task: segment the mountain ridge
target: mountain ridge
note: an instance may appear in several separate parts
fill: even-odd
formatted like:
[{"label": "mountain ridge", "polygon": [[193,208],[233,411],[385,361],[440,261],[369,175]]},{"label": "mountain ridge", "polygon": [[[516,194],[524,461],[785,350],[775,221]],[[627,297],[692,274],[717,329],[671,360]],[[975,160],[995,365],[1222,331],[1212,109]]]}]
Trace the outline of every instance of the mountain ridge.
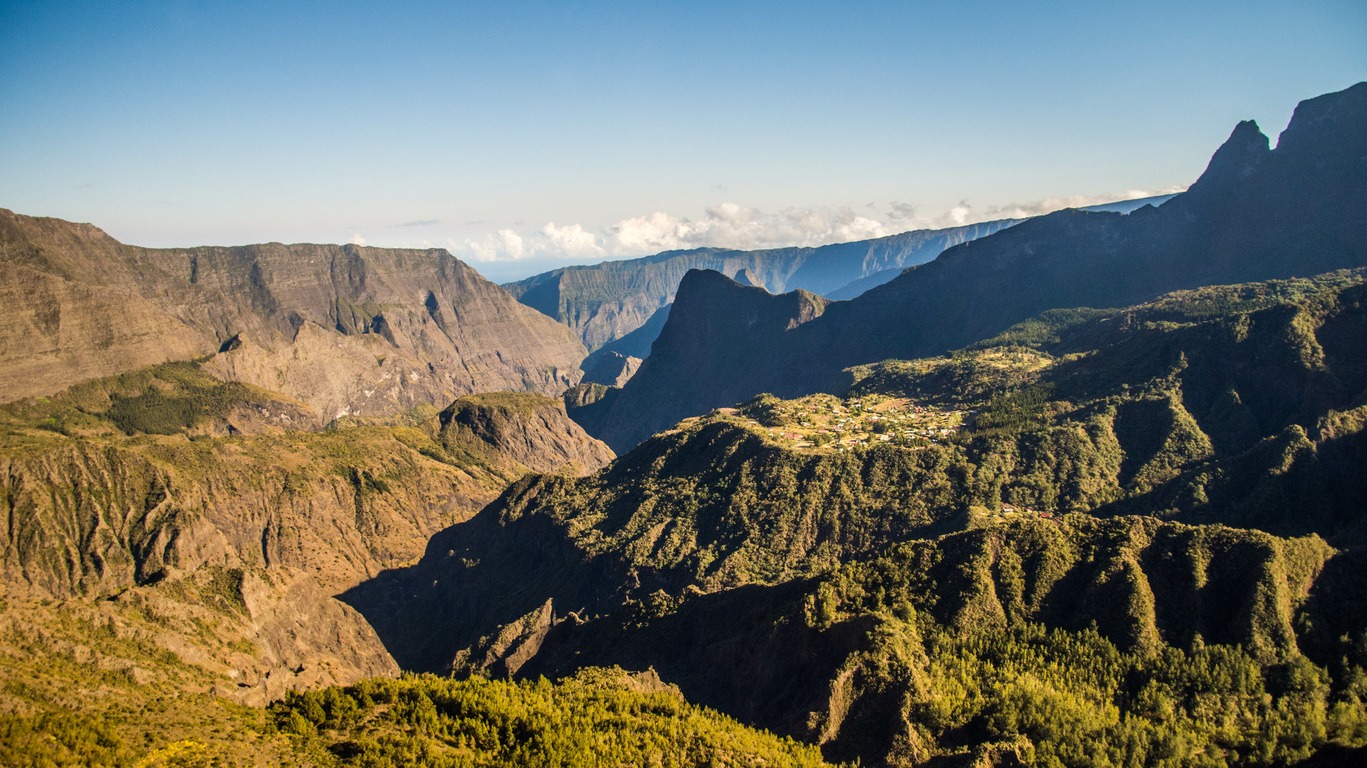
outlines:
[{"label": "mountain ridge", "polygon": [[821,295],[847,288],[853,282],[866,281],[876,273],[885,273],[928,261],[950,246],[981,237],[1018,223],[1020,219],[1005,219],[933,230],[914,230],[880,238],[821,246],[744,250],[710,247],[666,251],[646,257],[556,269],[504,285],[519,301],[575,329],[592,353],[643,327],[657,312],[666,311],[673,298],[680,279],[689,269],[711,268],[733,277],[744,272],[754,284],[776,294],[800,288]]},{"label": "mountain ridge", "polygon": [[[620,451],[678,420],[767,391],[788,394],[838,390],[846,384],[844,368],[885,359],[929,356],[987,338],[1039,312],[1058,307],[1122,306],[1143,301],[1168,291],[1205,285],[1310,275],[1367,263],[1367,129],[1367,82],[1301,103],[1284,133],[1284,145],[1272,150],[1252,120],[1239,124],[1192,187],[1157,208],[1145,207],[1126,215],[1068,210],[1033,218],[992,235],[957,246],[852,300],[830,303],[820,318],[781,335],[712,332],[721,325],[700,319],[705,312],[675,305],[661,334],[692,335],[695,354],[680,356],[668,345],[652,351],[635,376],[614,396],[591,412],[572,411],[593,434]],[[706,306],[731,305],[738,316],[753,310],[743,302],[747,296],[694,272],[683,279],[684,298]],[[748,356],[787,360],[781,372],[762,366],[741,370],[734,361]]]},{"label": "mountain ridge", "polygon": [[77,382],[171,360],[213,357],[207,364],[221,376],[278,391],[305,402],[327,419],[346,414],[388,415],[422,404],[446,404],[457,396],[478,390],[531,389],[554,395],[578,380],[584,349],[569,331],[526,308],[445,251],[384,249],[347,245],[263,245],[177,249],[145,249],[121,244],[94,226],[24,216],[0,209],[0,291],[13,320],[0,331],[0,400],[53,393]]}]

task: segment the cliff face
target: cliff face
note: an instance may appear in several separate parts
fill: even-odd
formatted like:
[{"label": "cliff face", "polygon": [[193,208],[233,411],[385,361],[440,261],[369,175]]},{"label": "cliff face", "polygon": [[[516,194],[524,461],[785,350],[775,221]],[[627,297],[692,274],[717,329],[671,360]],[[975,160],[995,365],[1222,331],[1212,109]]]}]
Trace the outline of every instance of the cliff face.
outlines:
[{"label": "cliff face", "polygon": [[606,386],[620,388],[633,376],[643,362],[642,358],[624,355],[617,352],[600,352],[596,360],[591,365],[586,361],[585,366],[586,370],[582,383],[589,384],[600,384]]},{"label": "cliff face", "polygon": [[[866,287],[890,280],[903,268],[928,262],[949,247],[988,235],[1012,225],[1019,220],[1001,220],[939,230],[919,230],[877,239],[809,248],[787,248],[751,251],[706,248],[684,251],[671,251],[644,258],[563,268],[505,285],[520,301],[573,328],[591,351],[596,351],[640,329],[671,303],[682,278],[690,269],[713,270],[734,278],[743,274],[745,284],[778,293],[800,289],[825,296],[878,273],[884,277]],[[659,329],[651,329],[649,338],[637,339],[622,353],[644,357]]]},{"label": "cliff face", "polygon": [[[965,243],[850,301],[832,303],[820,318],[782,336],[739,331],[723,344],[657,346],[641,370],[615,398],[614,410],[622,415],[602,437],[620,451],[683,416],[734,403],[764,391],[790,393],[838,390],[845,382],[844,368],[887,359],[909,359],[937,354],[993,336],[1013,324],[1052,308],[1124,306],[1146,301],[1164,292],[1207,285],[1310,275],[1367,264],[1367,100],[1367,83],[1301,103],[1276,150],[1251,121],[1239,125],[1192,188],[1156,208],[1143,208],[1128,215],[1070,210],[1032,219],[991,236]],[[708,297],[680,294],[660,338],[675,336],[670,326],[687,323],[695,328],[702,306],[683,306]],[[782,359],[786,365],[735,367],[737,358]],[[722,316],[748,313],[748,305],[711,308]]]},{"label": "cliff face", "polygon": [[[289,691],[398,675],[398,668],[363,617],[321,589],[313,576],[292,568],[253,569],[205,568],[181,579],[127,588],[102,600],[41,600],[0,589],[6,608],[0,619],[0,680],[7,682],[5,704],[23,710],[35,703],[80,712],[111,706],[146,706],[164,696],[184,707],[191,720],[203,715],[209,692],[238,703],[258,705],[280,698]],[[149,705],[147,715],[159,708]]]},{"label": "cliff face", "polygon": [[0,502],[11,511],[0,523],[3,577],[13,586],[44,596],[107,595],[136,584],[149,584],[191,573],[203,567],[262,568],[285,566],[310,572],[330,594],[419,556],[429,535],[474,513],[496,495],[504,480],[492,468],[475,463],[460,467],[427,457],[403,440],[423,446],[416,436],[379,428],[356,427],[332,433],[189,439],[183,436],[90,440],[33,434],[21,442],[8,441],[0,465]]},{"label": "cliff face", "polygon": [[[621,391],[610,391],[609,396],[584,408],[575,408],[571,415],[591,433],[622,452],[647,434],[638,426],[648,422],[652,432],[672,424],[681,418],[709,410],[715,402],[734,403],[749,397],[748,380],[759,370],[766,379],[792,382],[799,386],[807,377],[803,362],[785,355],[786,338],[822,315],[830,301],[802,290],[775,296],[760,288],[744,287],[714,271],[694,271],[685,275],[679,287],[680,301],[675,305],[650,357],[646,359]],[[654,398],[643,404],[635,395],[638,380],[646,380]],[[699,371],[692,368],[694,361],[707,360],[707,382],[698,381]],[[778,386],[773,392],[786,396],[800,393],[790,387]],[[696,397],[697,390],[709,389],[710,400]]]},{"label": "cliff face", "polygon": [[[353,420],[320,431],[270,394],[218,381],[191,364],[176,363],[85,384],[51,399],[0,406],[0,501],[10,512],[0,520],[0,575],[17,591],[58,598],[107,595],[128,587],[181,577],[204,567],[255,568],[291,567],[311,574],[332,594],[381,572],[417,560],[432,533],[470,516],[526,471],[580,473],[595,471],[613,458],[610,451],[567,418],[560,400],[530,393],[494,393],[461,398],[436,417],[408,417],[390,424]],[[281,429],[278,419],[288,419],[293,429]]]},{"label": "cliff face", "polygon": [[577,381],[584,348],[567,329],[528,309],[445,251],[381,249],[354,246],[269,244],[231,248],[147,249],[122,245],[92,226],[23,216],[0,209],[0,297],[12,314],[0,333],[0,399],[53,393],[78,381],[166,361],[215,355],[208,368],[227,378],[247,382],[303,400],[326,418],[350,414],[389,414],[420,404],[441,404],[470,391],[524,389],[556,394]]}]

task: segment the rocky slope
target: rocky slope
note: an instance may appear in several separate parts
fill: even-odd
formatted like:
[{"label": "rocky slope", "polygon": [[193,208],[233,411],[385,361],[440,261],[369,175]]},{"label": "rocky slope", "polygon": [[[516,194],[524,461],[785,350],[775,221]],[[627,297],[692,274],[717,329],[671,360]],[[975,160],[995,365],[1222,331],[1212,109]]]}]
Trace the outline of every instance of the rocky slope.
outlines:
[{"label": "rocky slope", "polygon": [[[558,400],[526,392],[466,397],[439,414],[432,409],[385,422],[350,419],[323,429],[321,419],[306,406],[237,382],[223,382],[193,363],[171,363],[79,385],[53,397],[25,400],[0,407],[0,506],[0,595],[7,617],[0,655],[17,657],[4,678],[38,699],[6,694],[5,707],[24,709],[67,700],[62,684],[90,687],[100,707],[118,705],[91,682],[115,671],[148,695],[216,694],[242,703],[263,704],[287,692],[398,674],[398,668],[366,620],[333,596],[385,570],[414,562],[433,533],[470,516],[530,468],[543,472],[588,472],[611,460],[611,453],[567,419]],[[88,627],[107,627],[120,642],[89,636]],[[96,704],[71,700],[64,707],[81,710]]]},{"label": "rocky slope", "polygon": [[392,414],[420,404],[442,405],[468,392],[510,389],[557,393],[579,379],[578,364],[586,352],[571,332],[522,305],[445,251],[384,249],[353,246],[268,244],[230,248],[148,249],[122,245],[91,225],[28,217],[0,209],[0,298],[11,313],[0,334],[0,400],[54,393],[76,382],[166,361],[212,355],[208,367],[223,377],[252,384],[302,400],[327,419],[349,414]]},{"label": "rocky slope", "polygon": [[[692,269],[712,269],[733,277],[743,274],[746,284],[776,293],[800,289],[822,295],[845,288],[850,283],[881,273],[885,282],[895,276],[897,270],[929,261],[949,247],[997,232],[1019,221],[1001,220],[939,230],[918,230],[878,239],[817,247],[743,251],[712,248],[666,252],[649,257],[558,269],[503,286],[521,301],[572,328],[593,352],[644,326],[650,318],[668,307],[684,274]],[[637,340],[631,350],[619,350],[642,357],[655,337]]]},{"label": "rocky slope", "polygon": [[[265,392],[223,383],[192,364],[167,364],[120,377],[89,382],[51,399],[24,401],[1,408],[0,498],[10,512],[0,524],[0,570],[13,588],[53,597],[105,594],[190,573],[202,567],[253,568],[290,567],[308,571],[334,594],[381,571],[417,559],[429,535],[474,513],[525,472],[588,472],[603,466],[613,455],[566,418],[560,401],[529,393],[504,393],[463,397],[438,415],[412,414],[396,422],[352,421],[311,433],[296,407]],[[251,435],[239,413],[288,412],[294,407],[293,430],[270,425]]]},{"label": "rocky slope", "polygon": [[[1030,220],[996,234],[952,248],[936,259],[852,300],[832,303],[820,318],[778,335],[766,328],[749,332],[742,319],[769,302],[717,279],[695,278],[674,305],[660,339],[688,337],[690,344],[658,347],[610,405],[584,422],[619,452],[685,416],[733,403],[763,391],[789,394],[838,390],[846,384],[844,367],[887,359],[929,356],[997,334],[1011,325],[1050,308],[1123,306],[1147,300],[1165,291],[1222,283],[1312,275],[1367,262],[1367,85],[1301,102],[1275,150],[1251,121],[1239,125],[1196,183],[1158,208],[1144,208],[1129,214],[1064,211]],[[737,366],[737,360],[784,360],[784,365]]]}]

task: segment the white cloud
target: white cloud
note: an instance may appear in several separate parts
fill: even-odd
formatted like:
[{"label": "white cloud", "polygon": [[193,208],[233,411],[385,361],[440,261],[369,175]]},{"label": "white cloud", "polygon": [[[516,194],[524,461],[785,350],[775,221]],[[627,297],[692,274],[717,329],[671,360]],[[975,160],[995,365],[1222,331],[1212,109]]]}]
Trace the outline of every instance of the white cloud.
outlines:
[{"label": "white cloud", "polygon": [[352,237],[350,242],[354,245],[362,246],[366,245],[366,238],[360,233],[355,233]]},{"label": "white cloud", "polygon": [[746,250],[796,246],[811,247],[833,243],[871,239],[914,229],[944,228],[1003,218],[1022,218],[1040,215],[1068,207],[1079,207],[1182,191],[1180,186],[1156,191],[1128,190],[1122,193],[1098,195],[1077,195],[978,208],[964,200],[938,216],[919,215],[919,209],[911,203],[894,200],[882,208],[872,203],[858,213],[849,206],[792,207],[770,212],[728,201],[705,209],[700,217],[690,218],[659,211],[623,219],[596,233],[576,224],[558,225],[552,221],[531,232],[505,228],[479,239],[448,243],[457,252],[482,262],[529,259],[583,260],[601,257],[633,257],[669,250],[716,247]]},{"label": "white cloud", "polygon": [[991,206],[983,210],[981,215],[972,217],[973,222],[1007,218],[1023,218],[1042,215],[1067,208],[1077,208],[1162,195],[1185,192],[1186,186],[1173,186],[1153,191],[1132,189],[1119,193],[1092,195],[1075,195],[1045,199],[1023,203],[1013,203]]},{"label": "white cloud", "polygon": [[587,256],[603,255],[605,251],[598,245],[596,236],[585,230],[580,224],[572,224],[560,227],[553,222],[548,222],[540,231],[550,243],[552,248],[569,258],[577,258]]},{"label": "white cloud", "polygon": [[809,246],[884,236],[891,233],[881,221],[855,213],[850,207],[794,207],[771,213],[729,202],[706,208],[703,216],[696,220],[660,212],[624,219],[608,229],[604,239],[609,251],[615,255],[637,255],[666,250],[709,246],[742,249],[756,249],[792,246]]},{"label": "white cloud", "polygon": [[[475,260],[484,262],[523,259],[527,254],[524,239],[513,230],[504,228],[480,240],[466,240],[463,249],[459,249],[472,256]],[[455,246],[454,241],[448,240],[448,245]]]}]

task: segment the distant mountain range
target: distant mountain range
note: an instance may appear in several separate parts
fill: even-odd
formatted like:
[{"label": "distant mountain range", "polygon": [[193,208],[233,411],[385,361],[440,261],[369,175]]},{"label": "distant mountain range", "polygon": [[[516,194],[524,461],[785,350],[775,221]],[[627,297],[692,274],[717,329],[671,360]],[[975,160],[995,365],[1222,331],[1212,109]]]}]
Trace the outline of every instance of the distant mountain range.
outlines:
[{"label": "distant mountain range", "polygon": [[552,395],[578,381],[585,350],[571,331],[524,306],[444,250],[400,250],[341,245],[264,245],[151,250],[122,244],[91,225],[24,216],[0,208],[0,298],[10,318],[0,329],[0,402],[55,392],[80,381],[166,361],[210,356],[206,366],[223,377],[260,386],[304,402],[322,416],[391,414],[421,404],[443,406],[461,394],[500,389],[533,390]]},{"label": "distant mountain range", "polygon": [[992,336],[1015,323],[1050,308],[1127,306],[1181,288],[1314,274],[1367,263],[1367,82],[1301,103],[1274,150],[1253,121],[1240,122],[1195,184],[1156,208],[1145,207],[1128,214],[1066,210],[1033,219],[959,246],[852,300],[827,304],[802,293],[774,297],[759,289],[743,287],[715,271],[691,271],[680,283],[675,303],[648,358],[626,386],[571,412],[589,431],[621,451],[683,418],[767,392],[788,396],[839,390],[849,382],[845,367],[892,358],[908,359],[936,354]]},{"label": "distant mountain range", "polygon": [[[892,279],[904,268],[927,262],[951,246],[983,237],[1020,222],[1016,219],[1006,219],[937,230],[919,230],[877,239],[815,247],[797,247],[749,251],[715,248],[669,251],[647,257],[558,269],[504,285],[521,302],[565,324],[577,332],[591,352],[605,348],[631,356],[643,357],[656,335],[648,331],[661,326],[683,275],[691,269],[712,269],[732,277],[741,276],[748,283],[776,293],[798,289],[824,295],[849,293],[857,283],[862,290]],[[646,331],[622,345],[613,344],[644,327]]]},{"label": "distant mountain range", "polygon": [[[897,277],[904,269],[931,261],[949,247],[993,234],[1025,219],[1002,219],[936,230],[916,230],[882,238],[816,247],[797,247],[748,251],[716,248],[670,251],[647,257],[556,269],[504,285],[518,300],[574,328],[593,354],[584,367],[589,370],[604,353],[615,353],[644,359],[663,325],[683,274],[692,269],[711,269],[722,273],[744,285],[763,288],[774,293],[800,289],[838,300],[848,300]],[[1148,205],[1159,206],[1173,195],[1160,195],[1086,207],[1081,210],[1128,213]]]}]

